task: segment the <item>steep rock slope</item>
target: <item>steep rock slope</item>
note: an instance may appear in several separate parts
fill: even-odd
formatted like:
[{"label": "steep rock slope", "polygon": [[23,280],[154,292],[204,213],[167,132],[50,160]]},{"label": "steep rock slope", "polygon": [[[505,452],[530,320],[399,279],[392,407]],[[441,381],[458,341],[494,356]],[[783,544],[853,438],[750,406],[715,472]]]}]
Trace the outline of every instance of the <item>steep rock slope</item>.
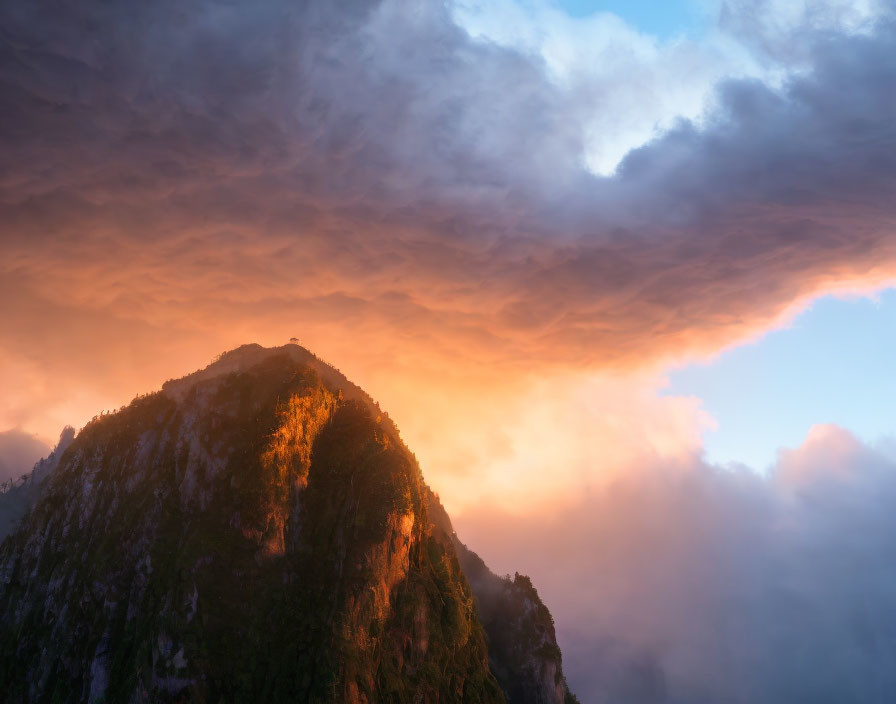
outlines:
[{"label": "steep rock slope", "polygon": [[[296,344],[270,351],[252,344],[226,354],[205,370],[165,384],[161,392],[142,397],[116,413],[95,418],[67,448],[60,447],[36,502],[0,548],[0,689],[9,701],[126,701],[499,702],[505,698],[490,668],[487,643],[470,587],[459,565],[450,527],[430,518],[431,494],[391,421],[364,392]],[[501,669],[502,684],[513,702],[563,701],[511,694]]]}]

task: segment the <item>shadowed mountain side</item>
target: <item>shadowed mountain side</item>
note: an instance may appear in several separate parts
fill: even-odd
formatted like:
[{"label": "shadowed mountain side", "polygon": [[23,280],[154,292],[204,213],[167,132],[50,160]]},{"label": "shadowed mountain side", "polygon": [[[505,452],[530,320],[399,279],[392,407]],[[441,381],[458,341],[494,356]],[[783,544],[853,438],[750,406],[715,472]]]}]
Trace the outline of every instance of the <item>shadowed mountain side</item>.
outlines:
[{"label": "shadowed mountain side", "polygon": [[510,704],[544,704],[551,703],[574,704],[579,700],[570,692],[563,673],[561,652],[556,640],[553,618],[539,597],[529,577],[517,573],[513,578],[500,577],[492,572],[480,557],[457,538],[448,515],[437,496],[428,490],[430,518],[447,534],[451,536],[461,567],[473,591],[479,616],[488,637],[490,665]]}]

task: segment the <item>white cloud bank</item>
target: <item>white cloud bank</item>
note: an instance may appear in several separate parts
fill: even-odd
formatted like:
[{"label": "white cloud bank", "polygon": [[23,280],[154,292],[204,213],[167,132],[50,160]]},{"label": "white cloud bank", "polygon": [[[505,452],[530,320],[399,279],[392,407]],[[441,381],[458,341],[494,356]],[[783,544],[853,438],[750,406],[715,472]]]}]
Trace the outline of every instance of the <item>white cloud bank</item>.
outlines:
[{"label": "white cloud bank", "polygon": [[810,0],[802,3],[790,0],[706,1],[700,3],[706,16],[706,31],[674,34],[664,39],[640,30],[612,12],[598,11],[583,17],[571,17],[558,2],[550,0],[456,0],[452,5],[454,20],[475,39],[518,51],[542,61],[549,75],[559,86],[575,95],[576,114],[569,117],[584,128],[584,165],[595,174],[611,176],[628,152],[662,135],[684,119],[700,125],[713,104],[714,91],[721,80],[754,79],[776,87],[806,68],[811,35],[834,31],[847,34],[869,33],[885,8],[878,0]]}]

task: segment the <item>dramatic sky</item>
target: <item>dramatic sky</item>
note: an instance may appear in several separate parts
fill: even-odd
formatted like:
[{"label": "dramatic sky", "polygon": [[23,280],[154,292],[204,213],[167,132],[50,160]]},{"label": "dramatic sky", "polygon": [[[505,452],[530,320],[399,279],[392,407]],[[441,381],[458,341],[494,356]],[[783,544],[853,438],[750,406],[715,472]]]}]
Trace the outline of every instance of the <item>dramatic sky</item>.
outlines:
[{"label": "dramatic sky", "polygon": [[890,516],[896,489],[892,362],[896,346],[896,147],[896,7],[890,0],[591,0],[403,0],[122,3],[0,0],[0,480],[24,472],[61,431],[208,363],[217,353],[249,341],[280,345],[293,336],[368,390],[388,410],[454,517],[460,535],[498,571],[528,571],[554,613],[571,681],[584,702],[885,702],[896,698],[896,519]]}]

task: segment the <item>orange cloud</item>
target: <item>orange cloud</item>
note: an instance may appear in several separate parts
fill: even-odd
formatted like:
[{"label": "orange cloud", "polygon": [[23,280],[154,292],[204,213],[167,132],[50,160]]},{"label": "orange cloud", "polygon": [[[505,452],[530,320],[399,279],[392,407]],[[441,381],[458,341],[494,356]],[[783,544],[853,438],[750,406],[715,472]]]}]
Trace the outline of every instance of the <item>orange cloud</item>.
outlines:
[{"label": "orange cloud", "polygon": [[[590,386],[596,376],[653,374],[664,364],[710,353],[779,323],[810,298],[840,286],[872,287],[896,275],[892,198],[896,158],[890,93],[894,32],[885,22],[869,34],[814,37],[817,62],[776,89],[740,80],[723,84],[703,128],[685,123],[628,155],[613,178],[598,178],[582,167],[583,140],[576,95],[548,81],[542,65],[511,50],[473,41],[437,2],[404,14],[391,2],[272,4],[257,9],[164,3],[127,12],[87,1],[57,13],[39,5],[0,10],[8,41],[0,48],[5,80],[0,102],[6,128],[0,139],[0,362],[5,393],[0,401],[0,427],[22,426],[50,440],[64,422],[78,422],[204,364],[218,352],[249,341],[278,345],[294,335],[367,388],[391,411],[439,474],[448,475],[447,442],[430,428],[441,425],[464,436],[448,444],[474,463],[520,457],[556,408],[547,398],[555,387]],[[496,438],[483,438],[475,424],[504,423]],[[477,436],[488,451],[469,447]]]}]

